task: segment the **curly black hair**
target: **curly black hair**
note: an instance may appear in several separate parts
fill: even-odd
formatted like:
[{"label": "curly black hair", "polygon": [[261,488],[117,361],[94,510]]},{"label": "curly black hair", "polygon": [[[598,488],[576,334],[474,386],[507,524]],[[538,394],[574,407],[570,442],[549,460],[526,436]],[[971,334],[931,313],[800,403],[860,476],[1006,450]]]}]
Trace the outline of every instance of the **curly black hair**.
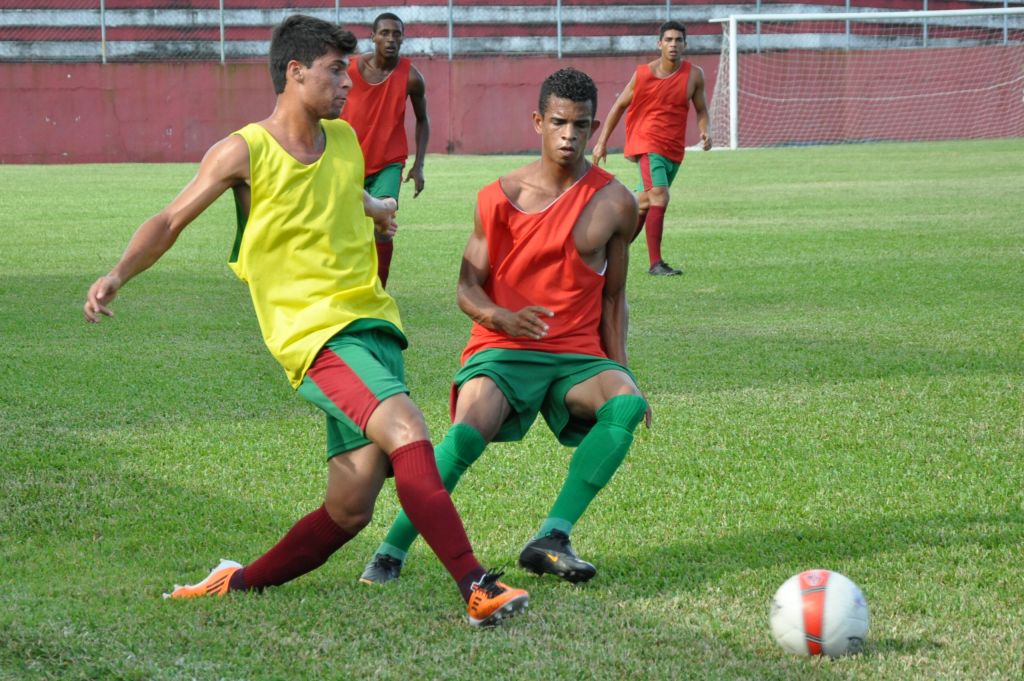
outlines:
[{"label": "curly black hair", "polygon": [[561,69],[550,75],[541,85],[538,107],[538,112],[543,115],[546,109],[549,98],[553,96],[576,102],[583,102],[590,101],[592,105],[592,111],[595,115],[597,111],[597,88],[595,83],[586,73],[570,67]]}]

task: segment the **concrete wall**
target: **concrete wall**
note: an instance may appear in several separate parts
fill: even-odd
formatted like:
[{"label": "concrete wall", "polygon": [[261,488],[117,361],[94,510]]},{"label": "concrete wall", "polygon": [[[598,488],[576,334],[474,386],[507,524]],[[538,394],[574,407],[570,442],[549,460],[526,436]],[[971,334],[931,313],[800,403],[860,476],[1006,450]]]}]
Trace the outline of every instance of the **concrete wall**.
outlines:
[{"label": "concrete wall", "polygon": [[[146,63],[84,64],[0,63],[0,163],[196,162],[211,144],[248,122],[266,117],[273,108],[274,98],[265,63]],[[548,57],[456,59],[419,58],[414,61],[425,77],[432,131],[429,152],[438,153],[476,154],[530,152],[538,146],[529,118],[536,105],[540,82],[551,72],[570,65],[588,72],[599,86],[599,118],[603,118],[642,57],[590,57],[560,60]],[[698,55],[692,59],[706,71],[709,103],[717,68],[718,56]],[[612,149],[623,146],[623,122],[611,140]],[[687,144],[698,138],[692,112]],[[411,139],[412,119],[411,110],[407,120]]]}]

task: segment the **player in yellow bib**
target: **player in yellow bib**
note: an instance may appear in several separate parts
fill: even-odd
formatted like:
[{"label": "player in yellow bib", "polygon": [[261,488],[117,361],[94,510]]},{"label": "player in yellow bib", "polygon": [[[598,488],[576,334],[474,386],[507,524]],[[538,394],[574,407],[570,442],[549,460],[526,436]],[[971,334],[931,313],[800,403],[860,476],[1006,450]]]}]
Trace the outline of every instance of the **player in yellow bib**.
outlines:
[{"label": "player in yellow bib", "polygon": [[273,114],[222,139],[205,154],[197,174],[168,206],[139,227],[116,266],[90,287],[83,312],[90,323],[113,314],[109,306],[123,284],[155,263],[174,243],[179,233],[228,189],[234,191],[239,225],[228,265],[248,285],[264,341],[299,393],[327,414],[328,478],[324,504],[297,522],[273,548],[247,566],[224,560],[199,584],[175,588],[167,597],[185,598],[277,586],[317,568],[370,522],[375,500],[386,478],[393,473],[400,504],[460,587],[470,624],[494,624],[526,607],[528,594],[498,582],[499,573],[485,571],[476,560],[460,519],[440,479],[423,415],[407,393],[401,352],[406,346],[398,310],[378,278],[373,233],[394,234],[396,201],[375,199],[365,192],[363,156],[351,126],[338,118],[352,84],[346,69],[357,42],[351,33],[312,16],[292,15],[275,28],[270,49],[270,70],[277,98]]}]

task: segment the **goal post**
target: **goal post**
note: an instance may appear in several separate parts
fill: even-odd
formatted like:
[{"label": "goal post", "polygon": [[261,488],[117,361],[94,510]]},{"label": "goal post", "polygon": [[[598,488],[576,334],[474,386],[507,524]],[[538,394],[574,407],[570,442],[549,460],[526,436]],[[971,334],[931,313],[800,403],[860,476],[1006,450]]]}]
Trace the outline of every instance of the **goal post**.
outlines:
[{"label": "goal post", "polygon": [[1024,137],[1024,7],[936,11],[844,12],[740,14],[710,20],[723,26],[722,48],[710,108],[713,139],[715,146],[742,147],[1010,137]]}]

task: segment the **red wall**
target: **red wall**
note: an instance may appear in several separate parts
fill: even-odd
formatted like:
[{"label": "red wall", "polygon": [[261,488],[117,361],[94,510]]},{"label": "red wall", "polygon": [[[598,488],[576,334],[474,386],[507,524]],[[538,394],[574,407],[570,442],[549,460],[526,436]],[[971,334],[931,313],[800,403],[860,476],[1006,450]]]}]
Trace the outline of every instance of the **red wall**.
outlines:
[{"label": "red wall", "polygon": [[[0,163],[192,162],[198,161],[211,144],[248,122],[266,117],[273,108],[274,96],[265,64],[176,63],[96,64],[0,63]],[[536,107],[540,82],[554,70],[570,65],[591,74],[599,88],[599,118],[603,118],[642,57],[556,59],[548,57],[447,59],[441,58],[414,60],[426,80],[431,129],[430,152],[471,154],[529,152],[537,149],[537,140],[528,117]],[[705,70],[709,103],[717,66],[718,56],[698,55],[692,59]],[[620,123],[610,143],[613,149],[622,147],[624,123]],[[697,136],[692,111],[687,144],[695,143]],[[413,119],[410,109],[407,123],[411,132]]]}]

